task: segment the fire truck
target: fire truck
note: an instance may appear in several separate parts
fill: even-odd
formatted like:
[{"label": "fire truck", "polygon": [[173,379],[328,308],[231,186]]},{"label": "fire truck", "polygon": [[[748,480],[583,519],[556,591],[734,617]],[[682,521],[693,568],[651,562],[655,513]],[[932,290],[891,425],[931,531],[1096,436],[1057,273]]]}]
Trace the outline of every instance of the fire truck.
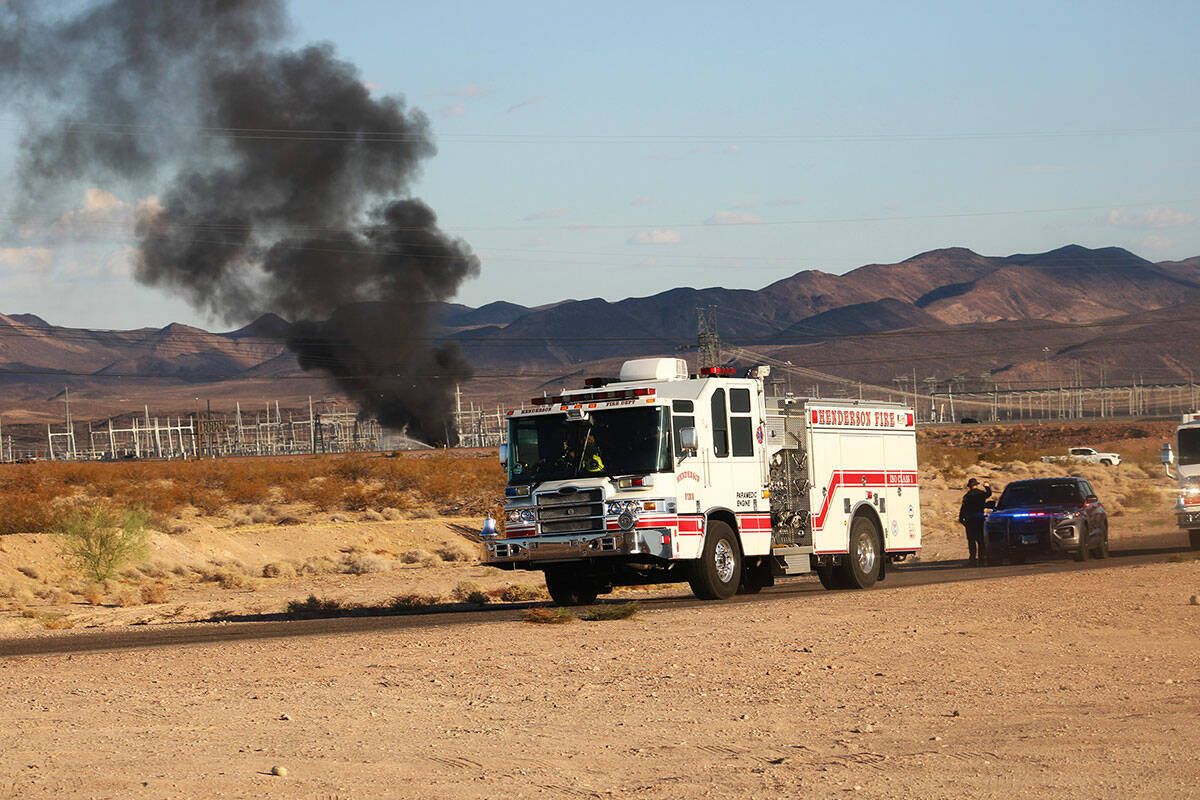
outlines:
[{"label": "fire truck", "polygon": [[1182,423],[1176,429],[1175,442],[1178,453],[1173,452],[1171,443],[1164,443],[1162,450],[1162,459],[1168,476],[1177,481],[1178,493],[1175,509],[1179,528],[1188,530],[1190,549],[1200,551],[1200,412],[1192,412],[1182,415]]},{"label": "fire truck", "polygon": [[885,576],[888,565],[915,554],[922,545],[913,410],[898,404],[845,399],[766,397],[765,382],[770,367],[755,367],[740,377],[729,367],[708,368],[691,375],[683,359],[655,358],[625,361],[616,380],[588,379],[584,388],[537,399],[508,413],[508,442],[499,449],[508,476],[502,525],[484,525],[484,563],[500,568],[544,571],[548,591],[558,605],[589,603],[615,586],[687,581],[698,598],[717,599],[759,591],[780,577],[815,573],[828,589],[868,588]]}]

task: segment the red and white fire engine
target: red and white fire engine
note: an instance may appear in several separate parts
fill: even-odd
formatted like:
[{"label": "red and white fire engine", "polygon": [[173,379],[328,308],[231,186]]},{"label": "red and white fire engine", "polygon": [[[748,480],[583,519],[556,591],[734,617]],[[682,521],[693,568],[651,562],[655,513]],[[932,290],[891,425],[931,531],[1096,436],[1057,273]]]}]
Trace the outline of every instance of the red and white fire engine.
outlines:
[{"label": "red and white fire engine", "polygon": [[508,414],[508,443],[500,448],[508,477],[503,526],[485,526],[485,563],[501,568],[543,570],[551,597],[559,604],[587,603],[616,586],[687,580],[698,598],[718,599],[772,585],[776,577],[816,573],[827,588],[867,588],[883,577],[888,565],[920,550],[921,532],[913,410],[897,404],[842,399],[765,397],[764,384],[769,367],[756,367],[742,378],[731,368],[710,368],[691,376],[683,359],[662,358],[626,361],[617,380],[590,379],[585,388],[538,399]]},{"label": "red and white fire engine", "polygon": [[1192,412],[1182,415],[1182,422],[1176,430],[1177,455],[1168,443],[1163,445],[1162,456],[1168,476],[1176,480],[1178,484],[1178,496],[1175,509],[1179,528],[1188,530],[1190,549],[1200,551],[1200,412]]}]

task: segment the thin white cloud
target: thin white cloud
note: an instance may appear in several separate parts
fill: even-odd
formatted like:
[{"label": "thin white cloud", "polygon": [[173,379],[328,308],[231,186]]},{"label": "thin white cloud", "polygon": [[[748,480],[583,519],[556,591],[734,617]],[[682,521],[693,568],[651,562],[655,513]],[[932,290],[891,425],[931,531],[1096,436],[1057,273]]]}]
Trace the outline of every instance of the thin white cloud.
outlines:
[{"label": "thin white cloud", "polygon": [[493,90],[475,84],[471,84],[466,86],[451,90],[447,93],[452,96],[469,97],[481,97],[491,95]]},{"label": "thin white cloud", "polygon": [[653,229],[653,230],[639,232],[629,239],[629,243],[634,244],[676,244],[682,242],[682,235],[677,231],[669,229]]},{"label": "thin white cloud", "polygon": [[49,269],[53,261],[53,252],[47,248],[23,247],[0,249],[0,266],[20,272],[44,272]]},{"label": "thin white cloud", "polygon": [[1145,230],[1160,229],[1188,226],[1196,222],[1198,218],[1193,214],[1177,211],[1165,208],[1152,208],[1140,213],[1133,213],[1124,208],[1112,209],[1100,222],[1106,226]]},{"label": "thin white cloud", "polygon": [[67,211],[42,230],[31,228],[25,231],[27,236],[41,234],[64,240],[87,241],[123,239],[132,235],[136,214],[143,210],[143,200],[135,207],[121,200],[115,195],[103,189],[93,187],[85,190],[82,206]]},{"label": "thin white cloud", "polygon": [[383,92],[386,88],[381,84],[374,81],[364,81],[363,86],[369,91],[375,93]]},{"label": "thin white cloud", "polygon": [[1172,248],[1175,244],[1175,240],[1169,237],[1158,234],[1149,234],[1141,239],[1139,243],[1145,251],[1166,251]]},{"label": "thin white cloud", "polygon": [[735,211],[720,210],[708,219],[704,220],[704,224],[709,225],[756,225],[762,222],[762,218],[752,214]]},{"label": "thin white cloud", "polygon": [[657,202],[655,198],[647,196],[639,196],[630,202],[630,206],[647,206],[655,204]]},{"label": "thin white cloud", "polygon": [[524,221],[534,221],[556,219],[565,216],[568,212],[567,208],[562,206],[552,208],[532,213],[523,218]]},{"label": "thin white cloud", "polygon": [[723,147],[721,152],[725,154],[736,154],[742,151],[741,145],[731,144]]},{"label": "thin white cloud", "polygon": [[692,148],[690,152],[696,154],[708,152],[711,148],[707,145],[699,145]]},{"label": "thin white cloud", "polygon": [[460,117],[464,115],[466,110],[464,105],[461,103],[456,103],[444,107],[439,110],[440,115],[444,117]]},{"label": "thin white cloud", "polygon": [[539,104],[546,99],[546,95],[537,95],[509,107],[506,112],[510,114],[523,109]]}]

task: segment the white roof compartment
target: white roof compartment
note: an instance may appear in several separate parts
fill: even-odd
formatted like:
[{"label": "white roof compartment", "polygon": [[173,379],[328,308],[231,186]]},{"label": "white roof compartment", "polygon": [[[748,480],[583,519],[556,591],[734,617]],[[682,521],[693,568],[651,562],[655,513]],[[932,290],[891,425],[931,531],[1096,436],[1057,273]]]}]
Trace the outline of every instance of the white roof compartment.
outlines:
[{"label": "white roof compartment", "polygon": [[685,380],[689,377],[687,364],[684,359],[674,358],[645,358],[627,361],[621,366],[619,380],[623,382],[632,381],[650,381]]}]

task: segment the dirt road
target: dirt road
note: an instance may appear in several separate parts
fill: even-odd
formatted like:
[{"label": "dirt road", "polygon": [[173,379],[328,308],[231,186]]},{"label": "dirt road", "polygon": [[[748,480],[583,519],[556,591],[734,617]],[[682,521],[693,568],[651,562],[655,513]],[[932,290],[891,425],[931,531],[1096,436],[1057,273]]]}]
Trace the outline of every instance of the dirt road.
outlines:
[{"label": "dirt road", "polygon": [[[486,616],[461,625],[348,631],[326,635],[220,641],[186,647],[0,659],[6,702],[0,713],[0,797],[366,797],[469,798],[570,796],[640,798],[789,796],[934,797],[1200,797],[1200,770],[1193,749],[1200,732],[1200,607],[1188,603],[1200,590],[1200,561],[1185,561],[905,586],[884,591],[783,593],[767,602],[648,605],[633,620],[548,626]],[[278,764],[286,777],[267,774]]]}]

